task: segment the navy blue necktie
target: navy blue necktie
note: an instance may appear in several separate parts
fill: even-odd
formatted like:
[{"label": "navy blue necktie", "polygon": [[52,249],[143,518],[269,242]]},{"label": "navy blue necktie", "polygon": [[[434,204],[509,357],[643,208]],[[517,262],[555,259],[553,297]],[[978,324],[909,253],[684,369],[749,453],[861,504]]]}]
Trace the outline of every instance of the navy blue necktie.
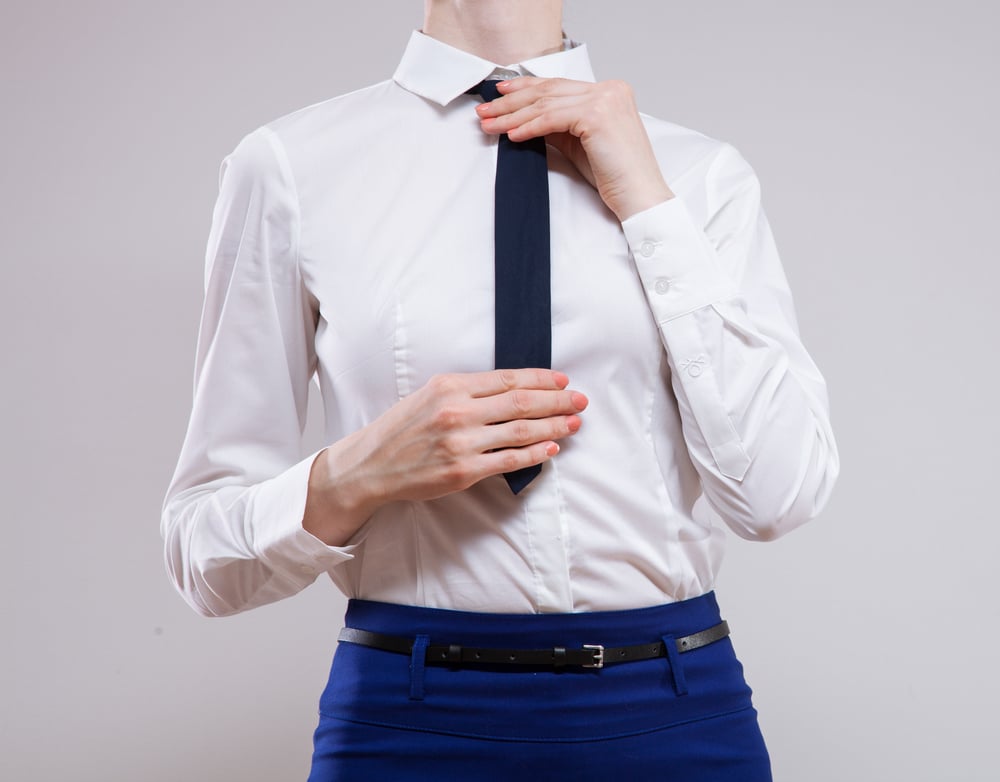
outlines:
[{"label": "navy blue necktie", "polygon": [[[550,248],[548,177],[545,140],[534,138],[524,142],[512,142],[505,133],[499,137],[495,189],[495,368],[551,367]],[[504,476],[516,495],[541,472],[541,464],[508,473]],[[495,81],[483,81],[469,91],[488,102],[499,96]]]}]

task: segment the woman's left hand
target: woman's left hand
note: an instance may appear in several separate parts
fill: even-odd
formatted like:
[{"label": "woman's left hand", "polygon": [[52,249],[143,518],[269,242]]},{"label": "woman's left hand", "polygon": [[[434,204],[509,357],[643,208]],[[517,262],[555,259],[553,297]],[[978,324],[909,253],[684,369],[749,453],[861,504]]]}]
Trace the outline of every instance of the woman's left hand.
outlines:
[{"label": "woman's left hand", "polygon": [[501,96],[491,102],[477,105],[483,131],[493,134],[507,133],[512,142],[541,136],[571,161],[621,221],[674,196],[663,178],[628,84],[620,81],[586,82],[557,78],[542,78],[525,76],[497,84]]}]

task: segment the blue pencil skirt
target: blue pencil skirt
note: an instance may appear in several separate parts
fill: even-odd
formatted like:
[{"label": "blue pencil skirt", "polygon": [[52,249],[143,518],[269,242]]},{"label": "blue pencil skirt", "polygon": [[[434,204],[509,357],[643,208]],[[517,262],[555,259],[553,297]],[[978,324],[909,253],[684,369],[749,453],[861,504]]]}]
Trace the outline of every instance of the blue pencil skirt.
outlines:
[{"label": "blue pencil skirt", "polygon": [[[763,782],[771,780],[770,763],[741,667],[729,637],[682,654],[591,669],[531,667],[424,665],[418,657],[342,642],[334,655],[329,681],[322,695],[309,782],[344,780],[494,780],[563,778],[607,782],[609,775],[649,774],[644,778],[690,782]],[[624,646],[672,639],[704,630],[721,621],[714,592],[690,600],[642,609],[569,614],[488,614],[405,606],[351,599],[345,619],[345,626],[427,642],[501,648],[581,647],[585,644]]]}]

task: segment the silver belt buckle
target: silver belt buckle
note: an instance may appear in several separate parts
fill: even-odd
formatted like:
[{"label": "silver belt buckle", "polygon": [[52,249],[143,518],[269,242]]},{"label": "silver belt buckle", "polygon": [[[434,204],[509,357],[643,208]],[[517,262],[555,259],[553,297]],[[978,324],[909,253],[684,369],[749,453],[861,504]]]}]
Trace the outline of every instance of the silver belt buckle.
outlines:
[{"label": "silver belt buckle", "polygon": [[600,669],[604,667],[604,656],[605,648],[603,645],[595,644],[584,644],[582,648],[593,652],[593,661],[590,663],[584,663],[581,667]]}]

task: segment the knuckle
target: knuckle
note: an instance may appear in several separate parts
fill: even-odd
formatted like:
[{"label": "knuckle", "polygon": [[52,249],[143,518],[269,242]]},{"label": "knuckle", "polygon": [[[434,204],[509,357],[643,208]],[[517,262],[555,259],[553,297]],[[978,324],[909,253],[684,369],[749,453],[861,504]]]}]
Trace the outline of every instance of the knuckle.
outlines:
[{"label": "knuckle", "polygon": [[522,465],[518,453],[514,451],[507,451],[502,454],[501,463],[503,473],[504,472],[510,472],[519,469]]},{"label": "knuckle", "polygon": [[632,86],[626,81],[618,79],[608,81],[607,83],[610,89],[616,94],[627,98],[631,98],[633,94]]},{"label": "knuckle", "polygon": [[447,485],[463,487],[470,484],[472,481],[470,468],[463,462],[455,462],[444,468],[444,480]]},{"label": "knuckle", "polygon": [[436,374],[431,377],[427,385],[442,395],[450,393],[458,389],[458,380],[454,374]]},{"label": "knuckle", "polygon": [[456,460],[464,454],[466,449],[466,443],[465,438],[455,434],[451,434],[441,439],[439,445],[445,456],[450,461]]},{"label": "knuckle", "polygon": [[526,443],[531,441],[531,436],[530,427],[527,421],[521,420],[513,423],[513,435],[516,442],[521,443]]},{"label": "knuckle", "polygon": [[510,390],[515,388],[517,384],[517,373],[512,369],[501,369],[495,371],[503,388],[507,390]]},{"label": "knuckle", "polygon": [[452,405],[442,405],[435,410],[432,417],[433,424],[437,429],[446,431],[456,429],[462,423],[462,415],[461,410]]},{"label": "knuckle", "polygon": [[516,389],[511,392],[511,406],[514,413],[519,416],[523,416],[529,412],[531,408],[530,401],[527,394],[522,390]]}]

